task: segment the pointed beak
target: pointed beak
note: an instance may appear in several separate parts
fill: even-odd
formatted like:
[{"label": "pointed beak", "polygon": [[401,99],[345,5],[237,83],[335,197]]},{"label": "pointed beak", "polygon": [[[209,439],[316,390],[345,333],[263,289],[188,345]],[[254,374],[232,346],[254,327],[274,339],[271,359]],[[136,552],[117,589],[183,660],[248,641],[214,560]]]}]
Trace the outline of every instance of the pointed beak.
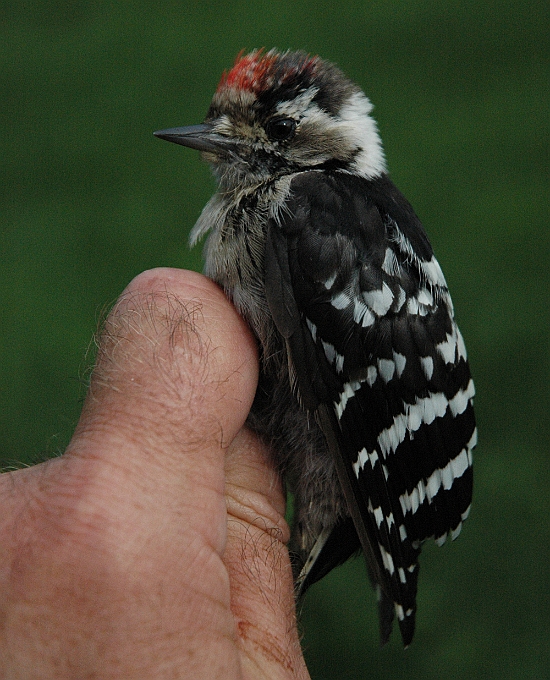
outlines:
[{"label": "pointed beak", "polygon": [[157,131],[153,133],[156,137],[201,151],[210,152],[218,152],[222,149],[227,148],[222,137],[214,132],[213,126],[207,123],[192,126],[178,127]]}]

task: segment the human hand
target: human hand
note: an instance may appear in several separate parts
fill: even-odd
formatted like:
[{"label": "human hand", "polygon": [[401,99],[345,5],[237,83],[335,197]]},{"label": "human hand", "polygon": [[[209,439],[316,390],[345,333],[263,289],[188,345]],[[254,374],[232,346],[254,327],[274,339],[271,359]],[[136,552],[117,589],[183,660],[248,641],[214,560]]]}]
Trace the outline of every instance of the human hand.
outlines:
[{"label": "human hand", "polygon": [[0,475],[0,677],[12,680],[83,678],[155,680],[159,678],[230,679],[309,678],[298,642],[282,485],[262,443],[244,424],[254,396],[258,370],[256,346],[251,333],[216,285],[199,274],[160,268],[140,275],[130,284],[107,319],[82,416],[65,454],[44,464]]}]

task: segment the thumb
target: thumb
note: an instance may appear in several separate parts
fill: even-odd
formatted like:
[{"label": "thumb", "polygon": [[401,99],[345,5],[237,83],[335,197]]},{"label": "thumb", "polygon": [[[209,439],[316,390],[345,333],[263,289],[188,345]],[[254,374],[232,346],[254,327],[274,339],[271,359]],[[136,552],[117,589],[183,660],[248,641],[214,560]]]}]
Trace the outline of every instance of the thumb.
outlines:
[{"label": "thumb", "polygon": [[[155,269],[139,275],[126,289],[108,317],[100,337],[97,360],[81,419],[67,453],[87,457],[92,449],[95,457],[103,455],[125,471],[125,476],[137,485],[142,499],[157,493],[155,485],[162,484],[164,504],[192,498],[203,528],[215,532],[205,538],[220,550],[225,535],[216,534],[220,514],[225,517],[224,488],[224,453],[246,420],[255,393],[258,369],[256,344],[247,327],[218,287],[210,280],[196,273],[181,270]],[[203,512],[209,513],[211,521],[207,522]]]}]

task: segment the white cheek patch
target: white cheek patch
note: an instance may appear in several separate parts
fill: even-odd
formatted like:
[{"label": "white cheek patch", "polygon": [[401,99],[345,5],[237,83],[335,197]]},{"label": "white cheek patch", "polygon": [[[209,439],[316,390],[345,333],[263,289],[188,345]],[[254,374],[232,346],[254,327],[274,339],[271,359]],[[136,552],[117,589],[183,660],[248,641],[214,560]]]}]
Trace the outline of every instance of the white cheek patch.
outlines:
[{"label": "white cheek patch", "polygon": [[386,166],[384,154],[380,137],[378,133],[376,122],[369,115],[373,107],[370,101],[362,92],[358,91],[353,94],[342,107],[339,112],[346,138],[354,141],[354,145],[357,151],[354,161],[354,171],[363,177],[372,178],[379,176],[386,171]]}]

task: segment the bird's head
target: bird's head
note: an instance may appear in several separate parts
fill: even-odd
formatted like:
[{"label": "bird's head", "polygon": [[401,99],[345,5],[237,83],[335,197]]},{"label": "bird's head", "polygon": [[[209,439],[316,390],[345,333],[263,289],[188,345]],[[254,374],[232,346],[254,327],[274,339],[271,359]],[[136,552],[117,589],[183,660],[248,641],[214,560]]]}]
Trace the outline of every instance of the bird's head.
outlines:
[{"label": "bird's head", "polygon": [[385,171],[384,155],[376,124],[370,115],[373,106],[363,92],[332,64],[301,51],[280,53],[274,50],[265,53],[260,50],[238,58],[230,71],[223,74],[203,124],[159,131],[155,136],[202,151],[205,158],[212,166],[222,189],[227,191],[256,186],[277,177],[304,170],[329,168],[346,170],[368,178],[377,176]]}]

